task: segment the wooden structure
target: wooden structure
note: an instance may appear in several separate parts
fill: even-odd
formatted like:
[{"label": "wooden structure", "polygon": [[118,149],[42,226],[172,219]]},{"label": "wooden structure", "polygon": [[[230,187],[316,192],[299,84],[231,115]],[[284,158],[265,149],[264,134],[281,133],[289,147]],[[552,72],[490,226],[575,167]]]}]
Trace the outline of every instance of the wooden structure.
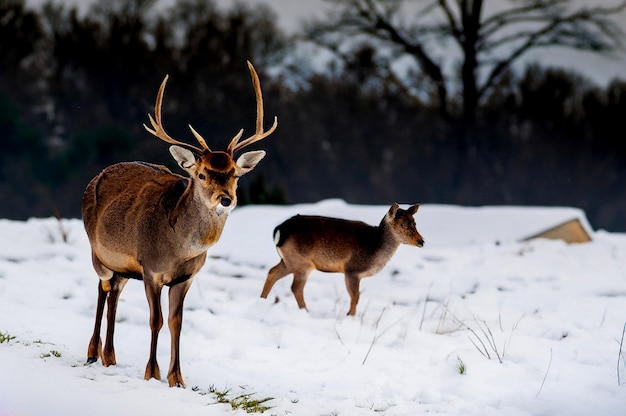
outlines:
[{"label": "wooden structure", "polygon": [[523,240],[528,240],[537,238],[558,239],[562,240],[569,244],[572,243],[583,243],[592,241],[591,234],[587,231],[578,218],[573,218],[573,219],[566,221],[555,226],[528,237]]}]

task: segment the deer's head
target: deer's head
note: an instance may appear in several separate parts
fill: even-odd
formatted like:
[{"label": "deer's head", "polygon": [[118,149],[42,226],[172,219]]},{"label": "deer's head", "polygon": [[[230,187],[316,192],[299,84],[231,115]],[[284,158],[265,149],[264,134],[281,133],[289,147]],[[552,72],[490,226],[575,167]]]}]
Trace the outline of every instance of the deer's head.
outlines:
[{"label": "deer's head", "polygon": [[156,101],[154,118],[149,114],[152,129],[144,124],[145,129],[155,136],[171,144],[170,152],[180,167],[188,173],[195,189],[204,201],[206,206],[216,211],[218,215],[229,212],[237,204],[236,190],[239,177],[252,170],[265,155],[263,150],[245,152],[235,159],[235,154],[240,150],[251,144],[261,140],[273,133],[277,126],[276,116],[270,130],[264,131],[263,126],[263,102],[259,78],[252,64],[248,61],[248,66],[251,74],[256,96],[257,108],[256,130],[253,135],[240,142],[243,132],[243,128],[233,138],[225,151],[214,151],[209,148],[204,139],[193,127],[189,126],[191,131],[197,140],[201,147],[197,147],[174,139],[167,134],[162,126],[161,109],[164,91],[168,76],[164,78],[159,90]]},{"label": "deer's head", "polygon": [[418,211],[420,204],[411,205],[407,210],[400,208],[398,204],[394,203],[387,213],[383,220],[393,229],[394,234],[402,243],[419,247],[423,247],[424,243],[424,239],[418,231],[416,227],[416,223],[413,216]]}]

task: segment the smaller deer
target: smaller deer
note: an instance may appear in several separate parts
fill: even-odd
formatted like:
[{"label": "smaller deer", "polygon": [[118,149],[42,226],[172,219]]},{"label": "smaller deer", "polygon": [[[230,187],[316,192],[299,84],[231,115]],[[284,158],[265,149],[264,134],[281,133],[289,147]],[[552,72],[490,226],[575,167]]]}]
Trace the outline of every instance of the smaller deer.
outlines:
[{"label": "smaller deer", "polygon": [[401,243],[423,248],[424,240],[417,230],[413,216],[419,208],[419,203],[405,210],[394,203],[378,226],[372,226],[363,222],[317,216],[309,216],[297,215],[285,221],[274,229],[274,241],[281,261],[269,271],[261,296],[266,299],[275,282],[293,272],[294,277],[291,288],[300,309],[306,309],[303,290],[308,277],[313,270],[341,273],[345,274],[345,282],[351,301],[348,315],[355,315],[360,293],[359,288],[361,279],[378,273],[388,262]]}]

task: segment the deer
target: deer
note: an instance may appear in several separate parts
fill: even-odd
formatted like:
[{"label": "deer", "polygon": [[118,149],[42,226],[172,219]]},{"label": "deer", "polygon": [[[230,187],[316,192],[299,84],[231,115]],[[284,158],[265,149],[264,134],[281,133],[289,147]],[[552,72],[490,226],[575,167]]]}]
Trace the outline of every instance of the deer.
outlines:
[{"label": "deer", "polygon": [[[157,340],[164,321],[161,308],[161,293],[164,286],[168,286],[169,311],[168,324],[171,335],[171,355],[167,379],[170,387],[186,387],[180,368],[180,336],[183,318],[183,302],[194,278],[205,262],[208,249],[219,240],[229,213],[237,204],[236,190],[239,178],[253,169],[266,154],[262,149],[241,154],[235,161],[235,153],[271,135],[278,126],[277,116],[269,130],[263,128],[263,101],[259,78],[252,64],[248,62],[256,99],[256,132],[241,142],[243,128],[233,137],[225,151],[211,150],[202,136],[189,125],[200,147],[178,141],[167,134],[163,126],[161,110],[164,91],[168,76],[163,79],[158,92],[153,115],[147,114],[153,128],[143,125],[150,134],[170,144],[169,151],[179,167],[186,172],[187,176],[174,173],[164,166],[141,161],[116,163],[105,168],[88,183],[82,199],[82,217],[91,248],[93,266],[99,278],[94,330],[87,349],[87,364],[95,363],[100,358],[104,366],[116,365],[114,342],[115,318],[119,297],[129,279],[143,280],[150,313],[149,324],[151,331],[150,351],[144,378],[160,380],[160,370],[157,361]],[[105,303],[107,304],[107,325],[104,348],[100,338],[101,325]]]},{"label": "deer", "polygon": [[385,215],[378,226],[373,226],[361,221],[325,217],[321,216],[297,215],[286,220],[274,229],[273,236],[277,251],[281,259],[279,263],[270,269],[262,290],[261,298],[267,298],[274,284],[280,279],[293,273],[291,289],[299,308],[307,310],[303,294],[304,287],[309,276],[313,270],[330,273],[343,273],[347,290],[350,297],[350,306],[347,316],[355,316],[360,294],[360,279],[375,275],[387,264],[401,244],[423,247],[424,239],[417,230],[414,215],[419,208],[420,204],[411,205],[406,211],[395,202]]}]

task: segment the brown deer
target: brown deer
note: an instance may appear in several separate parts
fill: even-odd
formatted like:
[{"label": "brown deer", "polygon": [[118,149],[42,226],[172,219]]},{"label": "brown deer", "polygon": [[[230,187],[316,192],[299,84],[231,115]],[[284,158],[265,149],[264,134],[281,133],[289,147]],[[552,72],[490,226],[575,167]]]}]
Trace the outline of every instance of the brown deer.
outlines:
[{"label": "brown deer", "polygon": [[[233,138],[225,151],[212,151],[201,136],[190,126],[191,131],[202,147],[197,147],[175,140],[166,133],[162,125],[161,108],[164,90],[168,77],[163,80],[158,93],[155,106],[155,117],[148,115],[153,128],[144,127],[153,135],[171,144],[170,152],[180,167],[188,173],[188,177],[175,174],[163,166],[142,162],[124,162],[107,167],[88,184],[82,200],[82,212],[84,224],[91,246],[93,266],[99,278],[95,325],[87,351],[88,363],[94,363],[100,357],[104,366],[116,364],[113,338],[118,299],[129,278],[143,279],[150,312],[151,343],[149,358],[145,372],[145,379],[160,378],[160,372],[156,357],[158,336],[163,323],[161,307],[161,293],[163,286],[169,286],[169,307],[168,324],[171,335],[171,359],[167,378],[170,386],[185,387],[180,368],[179,353],[179,341],[182,323],[184,299],[194,277],[205,262],[208,248],[218,241],[229,213],[236,205],[236,190],[239,177],[253,169],[266,153],[261,150],[244,153],[235,161],[235,153],[273,133],[277,126],[277,117],[269,130],[263,131],[263,102],[259,79],[252,65],[248,62],[257,101],[256,133],[240,142],[243,129]],[[107,304],[107,327],[104,349],[101,344],[100,332],[105,300]]]},{"label": "brown deer", "polygon": [[424,240],[417,230],[413,215],[418,211],[419,203],[405,210],[394,203],[377,227],[362,222],[317,216],[309,216],[297,215],[285,221],[274,229],[274,239],[281,261],[269,271],[261,295],[265,299],[276,282],[290,273],[294,275],[291,289],[300,308],[307,309],[302,292],[310,272],[315,271],[344,273],[346,286],[351,299],[348,315],[355,315],[360,293],[359,288],[361,279],[378,273],[388,262],[401,243],[423,248]]}]

